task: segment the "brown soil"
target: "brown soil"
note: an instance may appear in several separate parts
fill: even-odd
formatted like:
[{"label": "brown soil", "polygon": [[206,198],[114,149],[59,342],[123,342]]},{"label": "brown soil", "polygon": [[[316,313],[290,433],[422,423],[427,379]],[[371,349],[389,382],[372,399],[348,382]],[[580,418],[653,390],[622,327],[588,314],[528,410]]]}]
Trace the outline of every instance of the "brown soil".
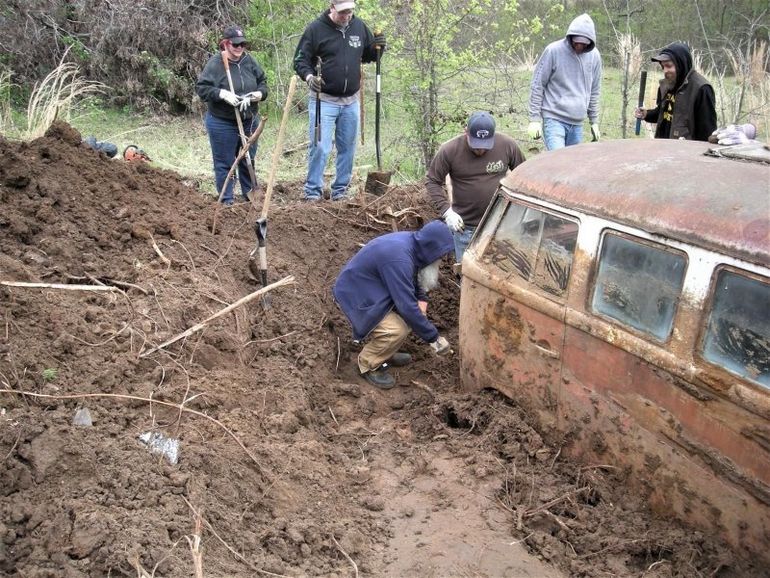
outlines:
[{"label": "brown soil", "polygon": [[[0,287],[0,456],[0,573],[23,577],[194,576],[196,510],[200,517],[200,562],[205,576],[753,576],[766,572],[710,537],[654,517],[624,487],[622,471],[569,463],[531,427],[523,411],[494,392],[466,393],[458,385],[458,357],[435,358],[416,340],[407,344],[417,363],[397,371],[399,387],[385,393],[359,381],[348,325],[329,296],[333,278],[362,242],[391,229],[383,207],[413,210],[400,217],[400,228],[412,228],[431,215],[419,187],[402,187],[369,204],[300,204],[298,183],[277,186],[267,234],[270,282],[293,275],[297,283],[274,290],[269,310],[256,300],[159,352],[139,355],[259,288],[246,263],[256,240],[251,226],[258,211],[244,204],[224,211],[173,173],[107,159],[79,145],[81,135],[59,123],[45,137],[26,145],[0,140],[0,280],[118,286],[119,293]],[[455,345],[459,291],[447,269],[428,314]],[[139,434],[152,431],[180,439],[180,461],[174,466],[139,442]],[[73,426],[72,417],[81,406],[89,409],[94,426]],[[192,413],[135,398],[184,404]],[[7,390],[32,392],[53,397],[22,396]]]}]

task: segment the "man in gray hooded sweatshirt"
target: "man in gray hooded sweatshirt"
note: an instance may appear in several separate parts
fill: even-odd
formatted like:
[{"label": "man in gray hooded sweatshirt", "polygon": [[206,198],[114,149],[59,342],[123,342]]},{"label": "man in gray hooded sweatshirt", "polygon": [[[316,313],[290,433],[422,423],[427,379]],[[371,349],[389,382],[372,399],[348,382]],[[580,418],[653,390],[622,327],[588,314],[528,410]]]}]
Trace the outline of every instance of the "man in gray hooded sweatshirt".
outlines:
[{"label": "man in gray hooded sweatshirt", "polygon": [[532,79],[529,103],[529,124],[528,131],[530,138],[537,139],[542,135],[547,151],[581,143],[583,134],[583,122],[587,115],[591,124],[592,140],[597,141],[600,137],[598,118],[602,68],[601,56],[596,48],[596,35],[594,22],[588,14],[582,14],[573,20],[569,27],[565,38],[551,43],[545,49],[538,62]]}]

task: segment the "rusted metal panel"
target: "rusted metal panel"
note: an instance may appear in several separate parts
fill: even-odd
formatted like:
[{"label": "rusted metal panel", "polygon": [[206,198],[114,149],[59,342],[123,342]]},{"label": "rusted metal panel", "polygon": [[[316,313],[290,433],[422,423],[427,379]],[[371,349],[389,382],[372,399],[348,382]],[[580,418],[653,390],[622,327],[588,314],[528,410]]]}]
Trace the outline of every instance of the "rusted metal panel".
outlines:
[{"label": "rusted metal panel", "polygon": [[708,156],[708,143],[688,141],[635,139],[603,142],[577,147],[568,147],[536,156],[518,167],[501,181],[504,187],[568,207],[573,207],[592,215],[607,217],[652,233],[679,239],[714,250],[733,254],[748,261],[770,267],[770,165]]},{"label": "rusted metal panel", "polygon": [[555,426],[561,365],[560,361],[564,327],[560,321],[527,307],[522,307],[509,298],[491,292],[483,285],[463,280],[463,293],[468,296],[461,301],[461,317],[475,320],[472,327],[461,323],[459,337],[462,352],[461,365],[462,381],[469,389],[494,388],[520,401],[530,411],[535,412],[542,425]]}]

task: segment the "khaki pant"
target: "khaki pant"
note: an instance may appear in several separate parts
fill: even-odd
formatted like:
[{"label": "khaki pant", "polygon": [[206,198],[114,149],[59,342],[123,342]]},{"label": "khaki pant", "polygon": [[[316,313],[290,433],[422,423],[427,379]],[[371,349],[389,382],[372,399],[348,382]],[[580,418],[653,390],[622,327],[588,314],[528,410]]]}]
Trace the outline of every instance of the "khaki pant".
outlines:
[{"label": "khaki pant", "polygon": [[399,349],[409,334],[411,329],[397,313],[390,311],[368,336],[368,340],[358,357],[358,366],[362,374],[375,369],[394,355]]}]

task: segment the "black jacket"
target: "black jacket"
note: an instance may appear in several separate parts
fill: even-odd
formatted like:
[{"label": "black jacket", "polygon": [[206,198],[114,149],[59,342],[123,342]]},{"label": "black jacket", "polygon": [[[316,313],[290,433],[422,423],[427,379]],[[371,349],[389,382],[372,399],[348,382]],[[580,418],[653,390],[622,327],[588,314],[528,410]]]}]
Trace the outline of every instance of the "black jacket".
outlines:
[{"label": "black jacket", "polygon": [[372,33],[362,20],[353,15],[346,30],[342,31],[329,19],[329,10],[326,11],[307,26],[298,44],[294,59],[294,70],[304,82],[308,75],[316,73],[315,67],[319,56],[322,58],[321,75],[324,81],[323,92],[333,96],[352,96],[360,89],[360,62],[374,62],[376,55]]},{"label": "black jacket", "polygon": [[660,52],[670,55],[676,67],[677,76],[673,86],[665,79],[661,80],[657,95],[656,108],[648,111],[644,120],[651,123],[657,123],[655,138],[664,138],[706,141],[717,127],[717,117],[715,109],[715,95],[713,89],[706,79],[692,68],[692,59],[689,49],[685,44],[676,42],[669,45]]},{"label": "black jacket", "polygon": [[[219,89],[230,89],[221,54],[219,53],[212,56],[207,62],[196,83],[196,92],[201,99],[207,103],[209,112],[214,116],[235,122],[235,116],[234,107],[221,100],[219,96]],[[251,92],[258,91],[262,92],[262,100],[267,99],[268,91],[265,72],[250,54],[244,54],[238,62],[230,62],[229,66],[234,92],[238,95],[244,95]],[[245,119],[250,119],[258,113],[258,103],[252,103],[251,108],[241,115]]]}]

